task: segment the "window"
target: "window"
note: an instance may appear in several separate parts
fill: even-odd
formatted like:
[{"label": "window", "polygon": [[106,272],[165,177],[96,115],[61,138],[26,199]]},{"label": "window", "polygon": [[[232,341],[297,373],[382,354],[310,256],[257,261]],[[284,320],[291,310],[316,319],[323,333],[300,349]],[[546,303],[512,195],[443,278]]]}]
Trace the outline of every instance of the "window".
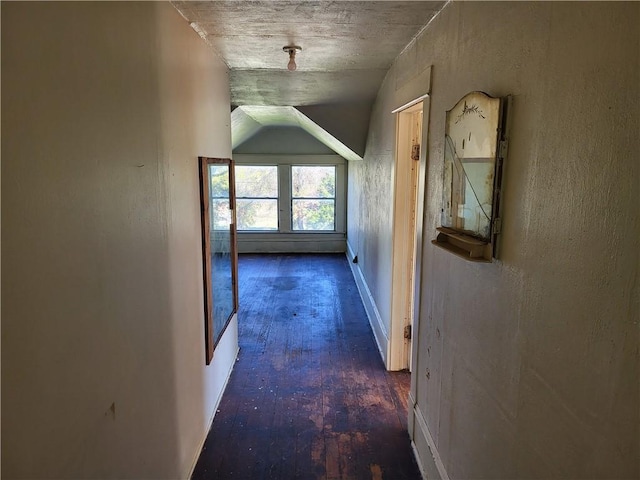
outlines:
[{"label": "window", "polygon": [[344,251],[346,226],[346,179],[347,163],[341,156],[334,155],[235,154],[234,158],[236,171],[236,212],[239,252],[277,252]]},{"label": "window", "polygon": [[293,231],[335,231],[336,166],[291,166],[291,226]]},{"label": "window", "polygon": [[212,229],[221,229],[228,228],[231,222],[229,195],[229,165],[212,163],[208,166],[210,177],[209,192],[210,190],[210,221]]},{"label": "window", "polygon": [[278,166],[236,166],[236,186],[238,231],[278,231]]}]

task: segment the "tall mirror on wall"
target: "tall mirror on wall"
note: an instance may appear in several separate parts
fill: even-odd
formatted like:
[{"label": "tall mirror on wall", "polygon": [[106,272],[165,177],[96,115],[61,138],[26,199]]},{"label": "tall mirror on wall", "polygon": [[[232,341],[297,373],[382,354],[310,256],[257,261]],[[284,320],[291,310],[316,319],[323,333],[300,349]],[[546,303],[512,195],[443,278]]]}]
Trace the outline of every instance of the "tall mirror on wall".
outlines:
[{"label": "tall mirror on wall", "polygon": [[494,98],[481,92],[471,92],[458,101],[452,109],[446,112],[444,155],[444,170],[441,226],[434,244],[472,261],[490,261],[495,257],[496,237],[500,232],[500,195],[502,179],[502,166],[506,151],[505,115],[509,98]]},{"label": "tall mirror on wall", "polygon": [[238,306],[236,232],[235,212],[234,175],[233,161],[229,159],[199,157],[202,229],[205,314],[205,333],[206,363],[209,364],[213,358],[214,350]]}]

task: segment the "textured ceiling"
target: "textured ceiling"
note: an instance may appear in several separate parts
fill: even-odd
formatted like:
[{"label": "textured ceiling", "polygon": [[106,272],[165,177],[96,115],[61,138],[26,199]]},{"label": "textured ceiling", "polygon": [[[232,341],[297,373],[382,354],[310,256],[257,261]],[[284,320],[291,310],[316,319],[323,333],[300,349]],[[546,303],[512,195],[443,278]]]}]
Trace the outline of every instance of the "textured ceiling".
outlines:
[{"label": "textured ceiling", "polygon": [[[231,100],[234,106],[253,105],[297,106],[373,101],[387,70],[395,58],[441,8],[445,2],[414,1],[235,1],[171,2],[183,16],[227,64],[230,70]],[[281,48],[293,43],[302,47],[296,58],[298,69],[293,73],[286,69],[288,56]]]}]

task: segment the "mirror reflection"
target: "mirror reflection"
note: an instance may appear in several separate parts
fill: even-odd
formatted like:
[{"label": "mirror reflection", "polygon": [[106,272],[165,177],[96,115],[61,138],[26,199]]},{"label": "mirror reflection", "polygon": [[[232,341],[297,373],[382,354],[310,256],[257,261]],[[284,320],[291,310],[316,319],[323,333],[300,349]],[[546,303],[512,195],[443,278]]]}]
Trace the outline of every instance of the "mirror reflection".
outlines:
[{"label": "mirror reflection", "polygon": [[490,97],[481,92],[472,92],[464,97],[446,114],[445,143],[444,202],[442,216],[442,225],[464,232],[487,241],[490,241],[493,204],[494,182],[500,109],[500,99]]},{"label": "mirror reflection", "polygon": [[230,200],[230,164],[209,164],[208,169],[210,200],[209,213],[210,233],[211,280],[210,284],[212,301],[213,331],[213,341],[216,345],[228,321],[234,310],[232,246],[232,214]]},{"label": "mirror reflection", "polygon": [[235,214],[234,208],[235,202],[233,161],[229,159],[199,157],[202,236],[205,325],[205,342],[206,364],[210,363],[213,357],[214,349],[238,308],[237,292],[237,260]]}]

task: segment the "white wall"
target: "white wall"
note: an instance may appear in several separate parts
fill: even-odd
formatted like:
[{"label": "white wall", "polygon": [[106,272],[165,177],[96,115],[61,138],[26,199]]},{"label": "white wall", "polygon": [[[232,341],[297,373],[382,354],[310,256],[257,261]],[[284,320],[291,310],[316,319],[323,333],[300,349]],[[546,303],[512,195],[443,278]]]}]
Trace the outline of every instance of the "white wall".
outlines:
[{"label": "white wall", "polygon": [[[391,219],[394,137],[393,108],[425,92],[416,80],[427,66],[433,65],[423,252],[422,303],[415,338],[412,391],[416,404],[409,417],[420,461],[431,478],[637,478],[639,474],[639,379],[638,220],[639,42],[640,6],[636,3],[558,3],[452,2],[396,61],[385,79],[374,108],[365,160],[349,169],[349,247],[358,255],[362,273],[380,312],[387,312],[390,297]],[[491,264],[472,264],[430,244],[440,219],[445,111],[473,89],[497,96],[514,94],[511,143],[505,173],[504,230],[500,260]]]},{"label": "white wall", "polygon": [[285,154],[292,155],[296,154],[300,155],[317,154],[335,154],[335,152],[300,127],[276,126],[269,126],[261,129],[252,137],[234,149],[234,154]]},{"label": "white wall", "polygon": [[365,103],[351,103],[324,105],[316,105],[298,106],[297,109],[306,116],[357,154],[362,157],[365,149],[372,102],[370,101]]},{"label": "white wall", "polygon": [[209,50],[169,3],[2,3],[2,258],[2,478],[186,478],[196,458],[237,351],[236,321],[226,332],[211,366],[205,367],[203,305],[197,155],[230,157],[229,87],[226,68]]}]

